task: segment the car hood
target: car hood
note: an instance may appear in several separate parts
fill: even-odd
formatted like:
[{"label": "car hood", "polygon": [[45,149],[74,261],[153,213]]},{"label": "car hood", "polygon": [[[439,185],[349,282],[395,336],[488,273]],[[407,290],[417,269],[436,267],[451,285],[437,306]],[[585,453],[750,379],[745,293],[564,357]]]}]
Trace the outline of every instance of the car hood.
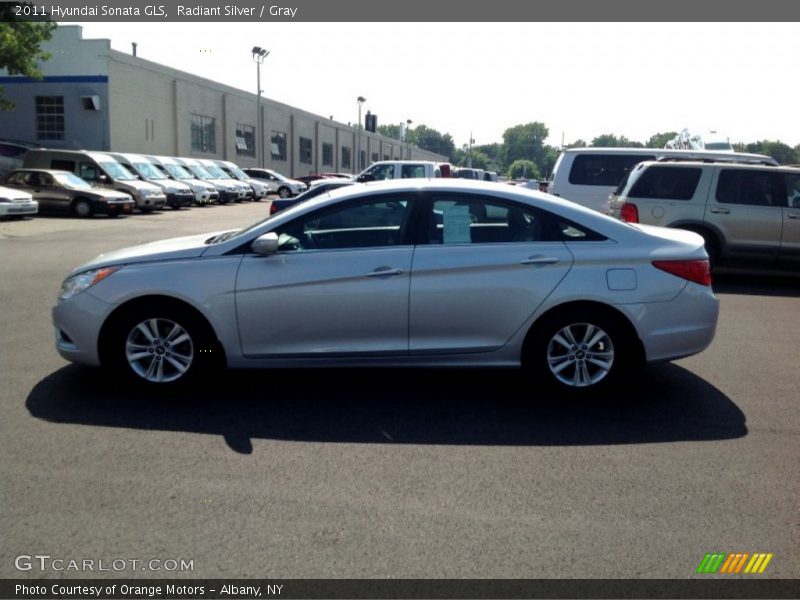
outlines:
[{"label": "car hood", "polygon": [[201,256],[205,250],[209,247],[205,242],[209,239],[225,231],[221,231],[168,239],[125,248],[102,254],[73,270],[72,275],[81,272],[111,266],[139,263],[194,258]]},{"label": "car hood", "polygon": [[121,185],[129,186],[138,190],[148,190],[152,192],[162,193],[161,188],[151,183],[145,181],[139,180],[122,180],[118,183]]}]

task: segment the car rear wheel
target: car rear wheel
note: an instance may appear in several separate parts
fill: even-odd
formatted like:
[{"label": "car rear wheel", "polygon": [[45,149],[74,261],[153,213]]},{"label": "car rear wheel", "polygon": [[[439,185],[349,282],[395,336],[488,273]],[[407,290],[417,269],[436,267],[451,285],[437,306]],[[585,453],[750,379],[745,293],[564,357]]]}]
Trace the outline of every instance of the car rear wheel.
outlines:
[{"label": "car rear wheel", "polygon": [[212,365],[214,338],[207,324],[187,311],[170,306],[160,307],[153,305],[135,309],[119,323],[112,341],[113,366],[137,383],[161,387],[173,386],[191,381]]},{"label": "car rear wheel", "polygon": [[77,199],[72,206],[72,210],[75,216],[82,218],[89,218],[94,214],[94,210],[91,202],[85,199]]},{"label": "car rear wheel", "polygon": [[562,313],[548,320],[538,331],[529,348],[526,366],[533,374],[536,382],[545,382],[548,387],[574,395],[583,395],[615,385],[621,375],[632,367],[636,347],[630,335],[616,318],[612,318],[601,311],[587,311],[575,310]]},{"label": "car rear wheel", "polygon": [[290,197],[291,195],[291,190],[287,187],[284,186],[279,188],[278,193],[279,197],[284,199]]}]

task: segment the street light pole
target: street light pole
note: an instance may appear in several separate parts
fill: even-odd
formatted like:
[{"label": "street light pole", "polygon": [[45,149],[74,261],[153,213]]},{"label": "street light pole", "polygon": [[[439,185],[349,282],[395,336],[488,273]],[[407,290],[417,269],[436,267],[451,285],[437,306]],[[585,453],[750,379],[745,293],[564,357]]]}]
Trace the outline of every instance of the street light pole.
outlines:
[{"label": "street light pole", "polygon": [[408,131],[410,128],[411,123],[412,125],[412,120],[407,118],[406,125],[407,123],[405,139],[407,147],[407,158],[411,160],[410,146],[410,142],[408,142]]},{"label": "street light pole", "polygon": [[[361,130],[362,126],[361,119],[361,110],[363,103],[367,100],[362,96],[358,96],[357,100],[358,108],[358,133],[357,152],[357,156],[355,160],[356,165],[360,167],[361,145]],[[360,168],[354,169],[354,173],[360,172]]]},{"label": "street light pole", "polygon": [[255,45],[252,50],[253,59],[256,63],[257,67],[257,116],[258,158],[258,165],[263,168],[265,164],[264,159],[264,139],[263,122],[261,104],[261,99],[262,91],[260,81],[260,67],[270,52]]}]

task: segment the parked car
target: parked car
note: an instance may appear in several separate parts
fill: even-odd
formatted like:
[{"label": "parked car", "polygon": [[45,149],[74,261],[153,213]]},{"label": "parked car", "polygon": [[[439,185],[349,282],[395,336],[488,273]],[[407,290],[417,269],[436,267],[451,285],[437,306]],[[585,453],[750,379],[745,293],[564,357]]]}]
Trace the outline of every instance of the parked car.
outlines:
[{"label": "parked car", "polygon": [[198,159],[197,161],[217,180],[224,182],[235,187],[237,191],[237,196],[236,201],[252,201],[255,196],[254,189],[248,184],[240,180],[223,169],[219,166],[218,161],[210,159]]},{"label": "parked car", "polygon": [[153,184],[160,188],[165,195],[167,200],[166,204],[176,210],[189,205],[194,202],[195,197],[191,188],[186,184],[172,179],[159,169],[155,165],[150,159],[142,155],[126,153],[109,153],[112,157],[138,176],[143,180]]},{"label": "parked car", "polygon": [[632,167],[643,161],[665,158],[707,160],[724,159],[746,163],[779,164],[767,155],[696,150],[683,150],[656,148],[589,147],[587,148],[572,148],[562,151],[555,163],[550,179],[548,192],[600,212],[606,212],[608,198]]},{"label": "parked car", "polygon": [[675,162],[649,161],[637,165],[612,196],[610,203],[610,212],[627,222],[651,224],[692,230],[704,237],[706,249],[713,262],[756,260],[759,268],[773,264],[788,263],[796,268],[800,261],[800,169],[762,165],[749,165],[727,162]]},{"label": "parked car", "polygon": [[303,182],[288,178],[270,169],[252,168],[244,168],[243,171],[249,176],[267,183],[270,187],[272,192],[277,193],[280,198],[286,198],[300,194],[307,189],[307,185]]},{"label": "parked car", "polygon": [[151,161],[160,172],[166,177],[184,183],[190,187],[194,195],[194,203],[199,206],[204,206],[218,201],[220,196],[219,191],[209,182],[203,181],[197,178],[184,166],[178,163],[177,159],[173,157],[160,156],[154,155],[147,155],[146,158]]},{"label": "parked car", "polygon": [[227,178],[224,180],[218,178],[207,170],[198,160],[189,158],[176,158],[173,159],[181,166],[188,170],[195,178],[213,186],[216,190],[218,194],[218,203],[223,204],[230,202],[239,200],[240,196],[240,190],[239,185]]},{"label": "parked car", "polygon": [[447,179],[416,179],[346,187],[304,202],[244,229],[189,236],[110,252],[78,267],[64,280],[52,313],[58,352],[68,360],[115,369],[123,379],[158,386],[188,381],[220,363],[237,368],[265,368],[376,365],[388,366],[523,367],[530,373],[533,390],[548,384],[564,392],[587,393],[623,380],[638,364],[676,359],[703,351],[713,340],[718,314],[702,238],[695,233],[674,229],[633,226],[548,195],[489,183]]},{"label": "parked car", "polygon": [[272,202],[270,209],[270,214],[274,214],[280,211],[335,189],[356,184],[354,181],[335,178],[331,178],[309,189],[295,197],[291,198],[281,198]]},{"label": "parked car", "polygon": [[0,218],[14,218],[35,215],[38,211],[38,203],[32,197],[32,195],[24,191],[10,187],[0,186]]},{"label": "parked car", "polygon": [[311,175],[299,176],[294,177],[295,180],[305,183],[308,188],[311,182],[326,179],[326,176],[319,174],[314,175],[310,174]]},{"label": "parked car", "polygon": [[0,140],[0,176],[4,176],[14,170],[23,166],[23,159],[28,150],[35,146],[31,144],[6,140]]},{"label": "parked car", "polygon": [[39,169],[18,169],[7,176],[4,184],[30,193],[37,202],[41,213],[70,213],[78,217],[87,218],[97,214],[106,214],[113,217],[122,214],[131,214],[136,203],[129,194],[92,185],[68,171]]},{"label": "parked car", "polygon": [[406,178],[433,178],[442,176],[440,164],[429,161],[404,160],[380,161],[373,164],[353,178],[358,182],[366,182]]},{"label": "parked car", "polygon": [[270,191],[269,185],[249,176],[240,169],[235,163],[228,161],[217,160],[216,163],[219,168],[232,178],[237,180],[244,185],[249,186],[252,191],[251,201],[260,201],[267,198]]}]

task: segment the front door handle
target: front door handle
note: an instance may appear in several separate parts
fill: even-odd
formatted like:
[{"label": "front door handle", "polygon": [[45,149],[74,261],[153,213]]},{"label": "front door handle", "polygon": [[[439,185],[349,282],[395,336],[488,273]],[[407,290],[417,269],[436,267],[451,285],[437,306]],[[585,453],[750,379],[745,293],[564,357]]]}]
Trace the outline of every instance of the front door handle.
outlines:
[{"label": "front door handle", "polygon": [[388,267],[380,267],[366,274],[366,277],[378,277],[399,275],[405,272],[401,269]]},{"label": "front door handle", "polygon": [[526,265],[551,264],[554,264],[560,261],[558,258],[539,255],[535,255],[521,261],[521,264]]},{"label": "front door handle", "polygon": [[788,213],[788,218],[793,219],[800,219],[800,213],[790,213],[792,212]]},{"label": "front door handle", "polygon": [[710,211],[711,213],[722,214],[730,214],[730,209],[726,208],[711,208]]}]

